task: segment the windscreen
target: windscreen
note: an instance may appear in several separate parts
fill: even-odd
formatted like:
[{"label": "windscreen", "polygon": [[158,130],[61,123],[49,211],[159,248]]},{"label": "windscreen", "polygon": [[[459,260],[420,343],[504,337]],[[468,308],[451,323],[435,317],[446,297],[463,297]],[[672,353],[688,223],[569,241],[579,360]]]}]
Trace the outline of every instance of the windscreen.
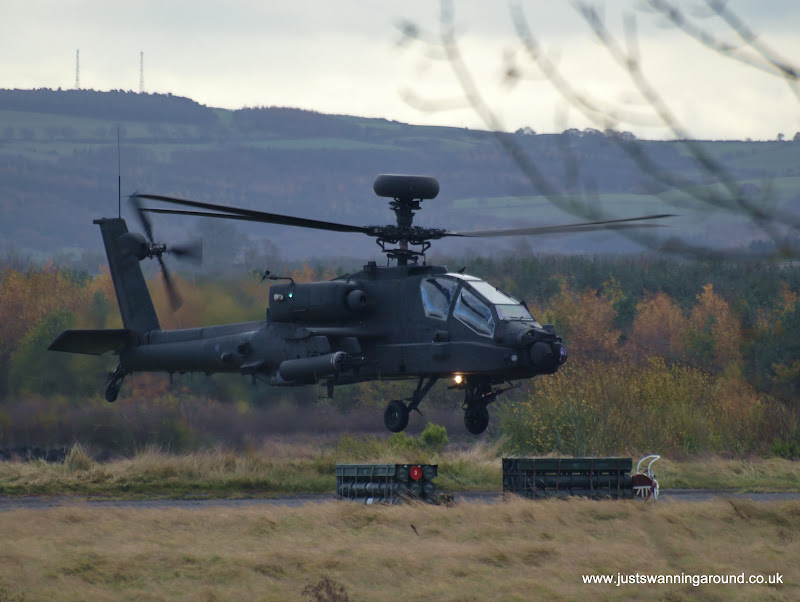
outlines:
[{"label": "windscreen", "polygon": [[478,333],[487,336],[493,336],[495,324],[491,311],[481,300],[464,287],[459,295],[454,309],[453,314],[457,319]]},{"label": "windscreen", "polygon": [[423,278],[420,284],[420,291],[424,310],[427,316],[446,321],[449,310],[457,285],[456,281],[446,278],[429,277],[431,278]]},{"label": "windscreen", "polygon": [[517,300],[500,291],[490,284],[484,281],[472,281],[468,284],[476,290],[495,306],[500,320],[534,320],[529,311]]}]

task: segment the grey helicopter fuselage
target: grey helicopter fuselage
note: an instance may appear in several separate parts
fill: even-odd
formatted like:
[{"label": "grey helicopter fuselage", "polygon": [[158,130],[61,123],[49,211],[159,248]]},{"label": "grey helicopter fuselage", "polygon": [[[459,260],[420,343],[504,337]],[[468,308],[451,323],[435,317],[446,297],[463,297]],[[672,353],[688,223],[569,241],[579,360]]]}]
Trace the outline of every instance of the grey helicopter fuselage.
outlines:
[{"label": "grey helicopter fuselage", "polygon": [[324,282],[273,284],[269,289],[269,305],[263,321],[162,331],[140,265],[149,248],[141,235],[128,232],[124,218],[96,219],[101,229],[124,328],[112,330],[66,330],[51,343],[50,350],[99,355],[109,352],[119,354],[119,364],[106,383],[106,400],[115,401],[125,377],[136,372],[203,373],[239,373],[280,387],[324,383],[330,397],[336,386],[380,379],[418,379],[417,387],[408,401],[391,400],[384,415],[385,427],[396,432],[405,429],[410,414],[439,379],[453,378],[454,386],[464,390],[465,425],[477,435],[488,426],[488,407],[503,390],[494,385],[556,372],[566,358],[566,350],[552,326],[539,326],[525,306],[477,277],[448,272],[444,267],[412,264],[389,267],[368,263],[361,272]]},{"label": "grey helicopter fuselage", "polygon": [[[271,385],[303,385],[326,381],[334,386],[378,379],[433,377],[489,377],[500,383],[556,371],[566,353],[552,329],[543,329],[530,315],[524,306],[475,277],[447,273],[446,268],[435,266],[379,267],[369,263],[362,272],[324,282],[273,285],[269,291],[269,308],[266,321],[173,331],[151,330],[138,343],[120,350],[120,361],[128,372],[149,371],[187,372],[191,371],[240,373],[265,376]],[[495,299],[487,299],[477,287],[490,294],[493,290]]]}]

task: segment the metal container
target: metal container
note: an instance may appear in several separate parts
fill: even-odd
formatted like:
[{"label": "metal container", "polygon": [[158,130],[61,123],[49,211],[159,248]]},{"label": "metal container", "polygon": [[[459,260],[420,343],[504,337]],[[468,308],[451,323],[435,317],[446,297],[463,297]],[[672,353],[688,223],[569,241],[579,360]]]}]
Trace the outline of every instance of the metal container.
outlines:
[{"label": "metal container", "polygon": [[633,463],[632,458],[610,457],[581,457],[577,458],[506,458],[502,459],[503,471],[503,491],[530,498],[564,497],[577,496],[581,497],[600,498],[628,499],[633,497],[631,474]]},{"label": "metal container", "polygon": [[369,504],[380,503],[396,503],[407,499],[419,500],[432,503],[438,501],[436,485],[432,482],[438,474],[438,465],[397,464],[336,464],[337,498],[357,501]]}]

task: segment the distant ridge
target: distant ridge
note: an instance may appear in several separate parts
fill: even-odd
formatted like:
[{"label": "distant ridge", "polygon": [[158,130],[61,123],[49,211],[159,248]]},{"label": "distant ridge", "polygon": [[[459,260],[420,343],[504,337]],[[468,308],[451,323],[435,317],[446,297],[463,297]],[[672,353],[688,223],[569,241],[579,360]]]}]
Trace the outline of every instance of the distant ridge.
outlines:
[{"label": "distant ridge", "polygon": [[143,121],[167,121],[185,124],[195,124],[212,123],[216,121],[214,110],[188,98],[166,94],[137,93],[132,91],[56,90],[43,88],[34,90],[14,89],[0,89],[0,110],[10,110],[116,120]]},{"label": "distant ridge", "polygon": [[[201,104],[189,98],[170,94],[145,93],[117,90],[108,91],[59,89],[42,88],[33,90],[25,89],[0,89],[0,110],[28,112],[116,121],[134,121],[146,123],[171,123],[185,125],[201,125],[212,126],[220,123],[220,112],[230,113],[233,117],[233,126],[275,132],[287,133],[302,124],[300,129],[313,131],[314,126],[330,133],[343,134],[343,127],[330,127],[335,121],[343,119],[349,120],[345,129],[352,130],[352,120],[389,122],[380,118],[366,118],[327,114],[303,109],[283,107],[246,107],[234,110],[218,109]],[[314,135],[322,133],[318,129]]]},{"label": "distant ridge", "polygon": [[[718,218],[638,165],[619,143],[634,144],[642,157],[701,191],[716,184],[676,141],[630,140],[623,132],[569,129],[559,134],[538,134],[526,128],[507,135],[553,189],[575,204],[543,197],[495,134],[463,128],[411,125],[383,119],[327,114],[287,107],[261,107],[232,110],[212,108],[180,96],[123,91],[67,90],[0,90],[0,246],[51,254],[63,249],[95,248],[100,244],[91,220],[117,210],[117,131],[121,133],[122,194],[137,190],[239,205],[274,212],[359,225],[382,224],[391,218],[386,204],[372,193],[372,181],[379,173],[413,173],[437,176],[442,191],[419,218],[424,225],[464,230],[588,221],[597,211],[614,217],[677,212],[680,216],[665,224],[665,234],[677,233],[686,241],[717,246],[748,245],[760,236],[751,222],[733,215]],[[800,195],[800,143],[785,141],[758,142],[708,141],[699,144],[725,165],[728,173],[753,200],[767,193],[769,206],[796,212]],[[334,239],[293,229],[250,228],[258,238],[264,233],[284,252],[361,256],[365,249],[362,238],[342,237]],[[543,238],[534,244],[549,253],[626,252],[640,248],[619,235]],[[213,225],[165,217],[159,224],[159,232],[180,241],[186,229]]]}]

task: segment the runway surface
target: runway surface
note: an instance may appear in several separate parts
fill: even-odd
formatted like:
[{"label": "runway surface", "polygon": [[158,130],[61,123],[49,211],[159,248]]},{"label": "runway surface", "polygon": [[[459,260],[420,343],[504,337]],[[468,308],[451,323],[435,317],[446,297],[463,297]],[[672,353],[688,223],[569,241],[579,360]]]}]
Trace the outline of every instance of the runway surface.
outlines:
[{"label": "runway surface", "polygon": [[[331,502],[338,500],[334,494],[304,494],[279,496],[267,498],[223,499],[167,499],[115,500],[79,497],[57,496],[40,496],[0,497],[0,512],[26,509],[35,510],[74,506],[100,508],[164,509],[174,508],[185,509],[204,509],[218,507],[236,508],[241,507],[266,506],[300,507],[304,505]],[[749,499],[758,502],[800,501],[800,492],[743,493],[723,490],[662,490],[657,503],[700,502],[721,498]],[[504,494],[497,492],[465,491],[453,494],[456,503],[502,503]]]}]

